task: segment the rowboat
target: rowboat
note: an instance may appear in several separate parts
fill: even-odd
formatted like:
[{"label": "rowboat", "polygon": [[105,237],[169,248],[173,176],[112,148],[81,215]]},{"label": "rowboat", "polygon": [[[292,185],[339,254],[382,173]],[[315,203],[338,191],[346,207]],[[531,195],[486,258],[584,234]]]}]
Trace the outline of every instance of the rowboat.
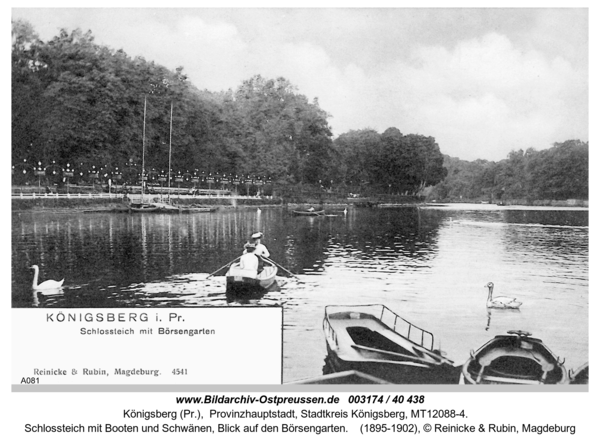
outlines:
[{"label": "rowboat", "polygon": [[277,267],[265,262],[263,270],[255,278],[246,276],[244,272],[240,268],[239,262],[231,264],[226,274],[226,291],[229,296],[249,298],[257,296],[260,297],[277,285],[276,281]]},{"label": "rowboat", "polygon": [[506,335],[497,335],[476,351],[471,351],[471,357],[463,364],[460,380],[460,384],[510,384],[525,385],[548,384],[565,384],[569,383],[568,375],[563,363],[549,349],[540,339],[532,338],[529,332],[517,330],[518,331],[508,331]]},{"label": "rowboat", "polygon": [[181,211],[178,207],[171,205],[167,203],[157,202],[130,202],[129,206],[129,210],[133,212],[149,212],[172,213],[177,213]]},{"label": "rowboat", "polygon": [[216,212],[218,209],[218,207],[197,207],[192,206],[188,207],[183,207],[181,208],[181,212],[186,213],[197,213]]},{"label": "rowboat", "polygon": [[133,212],[158,212],[159,208],[158,206],[152,203],[135,202],[131,202],[129,205],[129,210]]},{"label": "rowboat", "polygon": [[317,216],[324,215],[326,211],[322,210],[292,210],[292,214],[298,216]]},{"label": "rowboat", "polygon": [[331,372],[339,372],[354,370],[395,384],[457,384],[459,375],[458,370],[449,359],[445,358],[439,350],[434,350],[434,335],[405,320],[383,305],[341,306],[326,306],[323,325],[328,355],[326,361]]}]

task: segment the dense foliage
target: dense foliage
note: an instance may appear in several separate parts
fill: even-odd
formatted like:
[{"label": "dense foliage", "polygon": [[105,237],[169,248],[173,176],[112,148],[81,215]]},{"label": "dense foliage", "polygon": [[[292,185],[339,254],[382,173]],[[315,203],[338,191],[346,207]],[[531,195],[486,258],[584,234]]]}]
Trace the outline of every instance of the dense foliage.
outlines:
[{"label": "dense foliage", "polygon": [[141,58],[130,58],[122,51],[114,51],[96,44],[91,33],[61,31],[59,35],[46,43],[40,41],[28,23],[14,22],[13,27],[12,69],[13,165],[39,163],[45,167],[53,162],[65,169],[67,164],[88,173],[96,168],[110,170],[141,169],[142,146],[145,139],[145,170],[168,171],[169,145],[172,149],[172,172],[195,171],[224,175],[271,177],[284,182],[316,183],[325,179],[332,142],[326,114],[315,101],[311,103],[289,82],[282,78],[271,80],[256,76],[244,82],[237,90],[215,93],[197,90],[188,80],[181,67],[174,72]]},{"label": "dense foliage", "polygon": [[[432,196],[442,199],[477,198],[490,195],[511,197],[570,198],[587,196],[587,143],[567,142],[545,151],[512,152],[508,159],[497,163],[484,161],[466,162],[442,155],[434,138],[416,134],[402,134],[397,128],[389,128],[381,134],[371,129],[353,130],[333,138],[326,113],[315,99],[310,101],[285,78],[269,79],[257,75],[245,81],[235,90],[215,92],[199,90],[188,81],[183,66],[172,71],[153,62],[96,44],[91,32],[61,30],[57,36],[47,42],[41,41],[29,23],[14,20],[12,31],[12,145],[13,183],[29,182],[35,170],[45,171],[47,183],[64,181],[64,176],[70,177],[71,183],[85,183],[91,176],[101,181],[120,176],[121,182],[139,183],[143,153],[145,171],[150,181],[168,174],[170,161],[171,177],[187,176],[187,185],[203,182],[207,177],[234,177],[270,180],[283,192],[296,193],[303,189],[367,195],[386,194],[420,195],[434,186]],[[200,181],[193,182],[190,177],[200,177]]]},{"label": "dense foliage", "polygon": [[589,147],[588,143],[577,140],[571,140],[555,144],[552,148],[540,151],[530,148],[526,150],[511,151],[507,159],[497,162],[478,160],[471,163],[444,155],[444,165],[448,170],[448,177],[432,189],[431,198],[450,201],[471,200],[501,201],[519,200],[524,201],[545,200],[588,199]]},{"label": "dense foliage", "polygon": [[336,171],[337,179],[354,193],[376,192],[383,193],[417,195],[426,187],[438,183],[445,177],[447,172],[443,165],[443,156],[434,138],[414,134],[404,135],[396,128],[388,128],[382,135],[370,129],[349,132],[339,136],[334,142],[336,157],[340,159],[339,166]]}]

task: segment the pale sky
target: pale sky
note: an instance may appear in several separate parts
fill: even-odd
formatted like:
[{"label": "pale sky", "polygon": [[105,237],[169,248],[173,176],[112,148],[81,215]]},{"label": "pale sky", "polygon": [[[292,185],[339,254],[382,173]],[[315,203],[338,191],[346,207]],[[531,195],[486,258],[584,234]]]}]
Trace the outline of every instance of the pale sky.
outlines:
[{"label": "pale sky", "polygon": [[12,18],[29,20],[44,42],[55,36],[60,28],[91,30],[96,42],[157,63],[171,69],[182,66],[195,87],[215,91],[238,88],[242,81],[258,74],[268,78],[285,77],[311,100],[317,96],[321,108],[331,115],[329,121],[336,136],[349,130],[371,128],[381,132],[392,126],[406,134],[413,133],[434,137],[443,153],[466,160],[483,159],[501,161],[512,149],[546,149],[554,143],[572,139],[588,140],[589,71],[588,52],[588,10],[584,8],[506,8],[460,9],[422,8],[224,9],[44,9],[12,9]]}]

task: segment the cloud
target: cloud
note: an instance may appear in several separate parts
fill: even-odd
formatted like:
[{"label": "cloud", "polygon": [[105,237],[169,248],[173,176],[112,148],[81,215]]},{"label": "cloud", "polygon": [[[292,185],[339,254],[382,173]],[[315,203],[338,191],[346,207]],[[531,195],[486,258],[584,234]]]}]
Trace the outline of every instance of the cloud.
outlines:
[{"label": "cloud", "polygon": [[[435,136],[443,152],[466,159],[484,158],[497,160],[505,157],[510,150],[533,146],[539,149],[547,148],[554,142],[578,136],[585,139],[587,135],[587,86],[585,75],[575,70],[566,60],[559,58],[551,60],[534,50],[525,51],[514,46],[506,36],[491,33],[477,39],[460,42],[451,50],[440,47],[424,47],[416,49],[409,60],[396,60],[378,72],[355,71],[351,77],[347,71],[338,71],[336,76],[321,79],[331,90],[346,92],[338,95],[350,98],[342,106],[354,108],[354,115],[362,119],[362,125],[345,128],[339,127],[353,120],[340,109],[345,122],[334,118],[338,131],[363,127],[372,127],[381,131],[392,125],[407,133],[418,133]],[[336,85],[327,85],[328,80]]]}]

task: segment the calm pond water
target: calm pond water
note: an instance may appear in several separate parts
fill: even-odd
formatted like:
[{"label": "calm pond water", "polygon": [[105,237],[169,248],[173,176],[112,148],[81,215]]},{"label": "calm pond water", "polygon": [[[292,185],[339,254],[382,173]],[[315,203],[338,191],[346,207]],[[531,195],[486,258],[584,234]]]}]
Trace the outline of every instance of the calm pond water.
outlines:
[{"label": "calm pond water", "polygon": [[[278,278],[282,289],[250,303],[262,305],[284,305],[284,382],[321,376],[326,352],[322,328],[324,306],[344,304],[383,304],[414,324],[434,333],[436,342],[456,364],[463,364],[471,349],[477,348],[495,335],[511,329],[523,329],[540,338],[573,369],[588,361],[588,239],[588,210],[506,207],[487,205],[451,205],[433,207],[375,208],[349,208],[348,214],[332,210],[325,217],[292,217],[283,208],[236,209],[194,214],[134,214],[86,213],[70,214],[12,213],[12,306],[39,308],[99,308],[227,306],[224,277],[206,277],[237,256],[251,233],[260,230],[274,260],[296,274],[299,278]],[[495,282],[495,295],[515,295],[523,304],[520,310],[488,310],[485,305],[488,281]],[[32,264],[40,265],[42,279],[66,279],[62,294],[31,293]]]}]

